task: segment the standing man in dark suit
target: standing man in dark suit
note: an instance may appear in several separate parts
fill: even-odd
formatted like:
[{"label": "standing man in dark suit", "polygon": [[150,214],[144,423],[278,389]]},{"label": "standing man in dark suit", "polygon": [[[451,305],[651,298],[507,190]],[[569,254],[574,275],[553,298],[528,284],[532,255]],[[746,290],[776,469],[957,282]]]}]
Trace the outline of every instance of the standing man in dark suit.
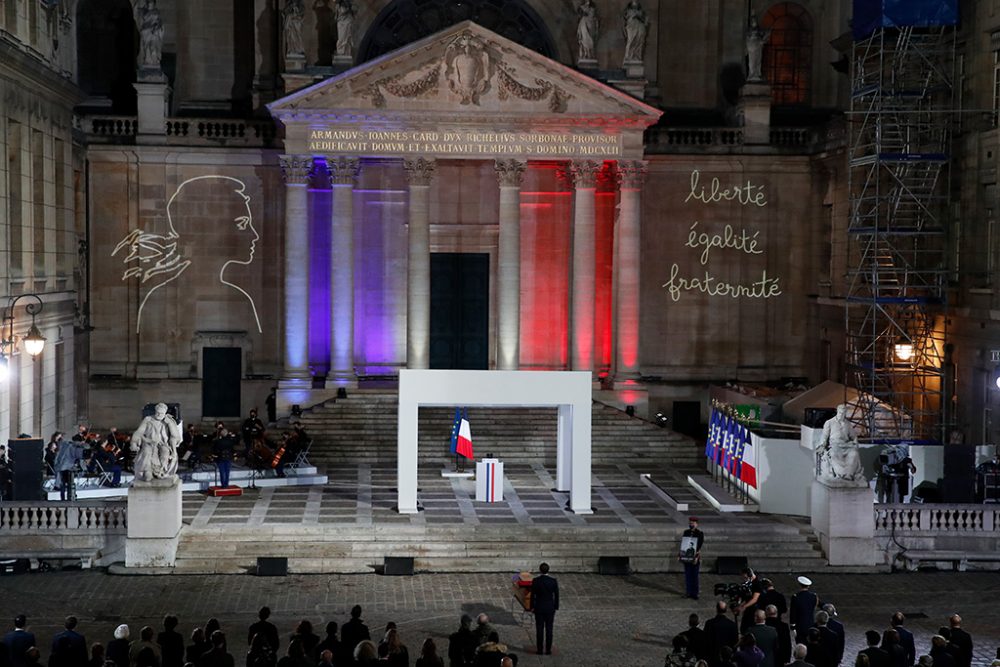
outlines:
[{"label": "standing man in dark suit", "polygon": [[777,616],[780,620],[787,612],[787,602],[784,595],[777,591],[774,587],[773,583],[770,579],[764,578],[761,583],[764,590],[758,603],[759,608],[764,609],[769,605],[775,605]]},{"label": "standing man in dark suit", "polygon": [[834,655],[835,664],[839,664],[842,661],[846,643],[846,638],[845,629],[842,623],[836,618],[837,614],[833,604],[827,603],[821,607],[828,615],[827,627],[837,636],[838,641]]},{"label": "standing man in dark suit", "polygon": [[532,610],[535,614],[536,630],[536,645],[538,654],[543,654],[543,633],[544,635],[544,654],[551,654],[554,616],[559,607],[559,599],[558,584],[555,578],[548,575],[549,569],[548,563],[541,563],[539,569],[541,574],[533,579],[531,588]]},{"label": "standing man in dark suit", "polygon": [[75,631],[79,620],[74,616],[67,616],[64,624],[65,630],[53,636],[51,655],[61,653],[59,657],[64,658],[62,664],[85,665],[89,659],[86,641],[83,635]]},{"label": "standing man in dark suit", "polygon": [[26,616],[22,614],[17,616],[14,621],[14,629],[6,634],[2,640],[8,650],[11,667],[22,667],[27,664],[26,652],[32,647],[36,646],[36,640],[34,634],[26,630]]},{"label": "standing man in dark suit", "polygon": [[689,517],[689,528],[683,532],[682,537],[695,539],[695,548],[693,554],[681,552],[678,559],[683,563],[685,584],[685,597],[697,600],[699,596],[699,581],[701,552],[704,541],[704,533],[698,528],[699,522],[698,517]]},{"label": "standing man in dark suit", "polygon": [[973,642],[970,634],[965,631],[961,628],[962,619],[958,614],[954,614],[949,618],[950,630],[950,642],[958,647],[959,651],[956,660],[957,667],[971,667],[973,655]]},{"label": "standing man in dark suit", "polygon": [[770,604],[765,608],[766,618],[766,624],[775,629],[778,639],[778,643],[776,651],[776,663],[780,666],[788,664],[791,660],[792,650],[793,644],[791,638],[791,632],[788,624],[781,620],[777,609],[774,604]]},{"label": "standing man in dark suit", "polygon": [[728,606],[726,602],[720,600],[716,605],[716,616],[706,621],[704,625],[708,657],[707,658],[710,667],[717,667],[722,664],[720,657],[720,652],[723,647],[734,648],[739,638],[738,628],[735,622],[727,616]]},{"label": "standing man in dark suit", "polygon": [[890,667],[890,661],[889,654],[884,650],[879,647],[881,636],[877,631],[869,630],[865,632],[867,647],[859,651],[859,655],[864,654],[869,658],[869,667]]},{"label": "standing man in dark suit", "polygon": [[914,638],[912,633],[904,627],[905,617],[903,613],[896,611],[891,618],[891,628],[896,630],[899,640],[899,645],[902,646],[906,654],[906,667],[913,667],[916,659]]}]

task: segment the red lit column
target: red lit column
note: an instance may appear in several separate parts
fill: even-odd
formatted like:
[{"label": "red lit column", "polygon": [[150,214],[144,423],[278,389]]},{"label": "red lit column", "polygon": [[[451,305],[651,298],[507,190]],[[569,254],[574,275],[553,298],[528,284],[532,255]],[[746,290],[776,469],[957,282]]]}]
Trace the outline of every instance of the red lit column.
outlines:
[{"label": "red lit column", "polygon": [[603,164],[595,161],[572,161],[569,170],[574,186],[574,204],[571,309],[571,370],[594,372],[595,233],[595,209],[596,177]]},{"label": "red lit column", "polygon": [[498,284],[498,345],[496,366],[498,370],[517,370],[519,366],[520,300],[520,188],[526,166],[525,160],[495,160],[495,168],[500,186],[499,199]]},{"label": "red lit column", "polygon": [[357,158],[337,157],[327,159],[332,191],[331,246],[330,255],[331,304],[330,311],[330,370],[326,383],[328,387],[352,385],[356,382],[354,365],[354,272],[353,211],[354,186],[359,170],[359,162]]},{"label": "red lit column", "polygon": [[429,216],[429,189],[435,173],[436,165],[433,159],[416,158],[403,160],[409,186],[408,220],[407,327],[407,367],[411,369],[429,369],[430,337],[430,239]]},{"label": "red lit column", "polygon": [[614,281],[615,289],[614,297],[615,381],[624,381],[638,379],[639,375],[638,343],[639,339],[640,266],[640,224],[641,218],[640,199],[642,184],[646,174],[646,161],[620,161],[617,166],[619,185],[619,215],[615,231]]}]

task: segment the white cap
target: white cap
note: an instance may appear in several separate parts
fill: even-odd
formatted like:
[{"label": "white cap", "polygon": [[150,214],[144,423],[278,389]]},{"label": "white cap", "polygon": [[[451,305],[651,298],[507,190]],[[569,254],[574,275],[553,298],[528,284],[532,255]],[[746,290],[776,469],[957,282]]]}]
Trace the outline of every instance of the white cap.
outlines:
[{"label": "white cap", "polygon": [[114,637],[117,639],[128,639],[130,635],[129,629],[128,625],[122,624],[117,627],[114,632]]},{"label": "white cap", "polygon": [[808,577],[800,576],[796,579],[798,583],[803,586],[811,586],[813,582]]}]

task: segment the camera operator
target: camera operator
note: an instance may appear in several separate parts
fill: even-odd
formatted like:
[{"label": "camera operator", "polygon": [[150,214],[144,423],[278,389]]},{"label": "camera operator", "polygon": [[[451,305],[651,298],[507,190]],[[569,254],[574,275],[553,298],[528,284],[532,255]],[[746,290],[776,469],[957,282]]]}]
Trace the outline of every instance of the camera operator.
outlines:
[{"label": "camera operator", "polygon": [[740,604],[733,612],[738,615],[742,614],[740,625],[740,633],[743,634],[754,624],[754,612],[758,609],[758,605],[760,598],[763,593],[763,588],[756,574],[751,568],[747,567],[742,570],[744,578],[743,584],[745,601]]},{"label": "camera operator", "polygon": [[878,461],[878,472],[876,487],[879,502],[902,503],[909,492],[909,476],[916,472],[916,467],[909,455],[907,449],[904,445],[892,445],[887,447],[880,453]]}]

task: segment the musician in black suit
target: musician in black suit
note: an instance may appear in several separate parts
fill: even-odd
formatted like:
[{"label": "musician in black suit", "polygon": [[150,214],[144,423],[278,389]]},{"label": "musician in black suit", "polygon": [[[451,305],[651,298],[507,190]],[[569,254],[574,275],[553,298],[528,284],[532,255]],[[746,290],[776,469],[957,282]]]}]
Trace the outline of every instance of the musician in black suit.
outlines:
[{"label": "musician in black suit", "polygon": [[538,654],[543,654],[543,634],[544,636],[544,654],[552,654],[552,643],[554,616],[559,607],[559,596],[557,579],[548,575],[549,569],[548,563],[541,563],[539,569],[541,574],[533,579],[531,589],[532,610],[535,614],[536,628],[536,645]]}]

